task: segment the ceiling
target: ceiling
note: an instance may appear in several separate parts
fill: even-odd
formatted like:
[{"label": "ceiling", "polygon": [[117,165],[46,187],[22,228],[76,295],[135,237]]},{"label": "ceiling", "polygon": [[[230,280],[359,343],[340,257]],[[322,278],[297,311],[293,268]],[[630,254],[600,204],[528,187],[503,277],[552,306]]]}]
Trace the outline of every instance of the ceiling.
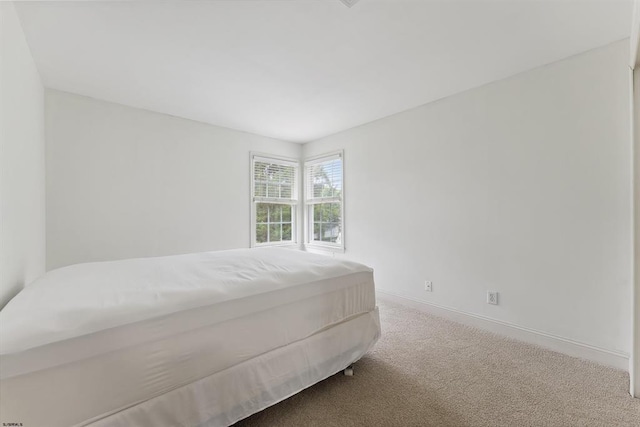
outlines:
[{"label": "ceiling", "polygon": [[630,36],[631,1],[535,0],[361,0],[348,9],[340,0],[233,0],[223,1],[105,2],[21,2],[16,5],[28,41],[45,86],[57,89],[289,141],[304,143],[603,45]]}]

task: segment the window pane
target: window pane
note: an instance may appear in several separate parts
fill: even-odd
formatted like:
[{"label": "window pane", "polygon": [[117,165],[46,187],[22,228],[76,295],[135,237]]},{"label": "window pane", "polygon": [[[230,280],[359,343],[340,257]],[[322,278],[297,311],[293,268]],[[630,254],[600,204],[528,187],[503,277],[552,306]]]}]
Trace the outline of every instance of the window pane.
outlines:
[{"label": "window pane", "polygon": [[291,222],[292,206],[288,205],[283,205],[282,208],[282,221],[285,222]]},{"label": "window pane", "polygon": [[323,241],[334,243],[336,243],[339,237],[341,232],[339,223],[330,223],[325,225],[324,232]]},{"label": "window pane", "polygon": [[320,204],[311,205],[311,209],[313,209],[313,218],[314,222],[341,222],[341,208],[340,203],[322,203]]},{"label": "window pane", "polygon": [[272,223],[277,221],[279,220],[279,216],[278,214],[278,218],[276,218],[276,210],[278,206],[279,205],[271,204],[267,204],[268,208],[268,222]]},{"label": "window pane", "polygon": [[335,222],[340,222],[341,220],[341,207],[339,203],[332,203],[330,204],[329,205],[329,210],[328,221]]},{"label": "window pane", "polygon": [[310,209],[312,209],[313,235],[312,240],[317,241],[341,244],[341,203],[320,203],[318,204],[310,205]]},{"label": "window pane", "polygon": [[329,224],[324,223],[322,224],[321,225],[321,229],[322,231],[321,238],[320,240],[324,242],[329,242],[330,241],[329,236],[330,231],[331,233],[331,225]]},{"label": "window pane", "polygon": [[267,222],[268,218],[268,207],[269,205],[262,203],[257,203],[256,206],[256,222],[259,223],[263,223]]},{"label": "window pane", "polygon": [[331,204],[327,203],[320,204],[321,208],[321,220],[322,222],[326,222],[331,221]]},{"label": "window pane", "polygon": [[283,224],[282,227],[282,240],[285,241],[291,241],[292,239],[292,228],[291,224]]},{"label": "window pane", "polygon": [[265,224],[258,224],[256,227],[256,242],[259,243],[263,243],[267,242],[267,225]]},{"label": "window pane", "polygon": [[271,223],[276,222],[281,222],[282,220],[282,205],[276,204],[272,205],[271,204],[270,213],[270,221]]},{"label": "window pane", "polygon": [[280,241],[281,239],[281,224],[272,224],[270,225],[269,226],[269,241],[271,242]]}]

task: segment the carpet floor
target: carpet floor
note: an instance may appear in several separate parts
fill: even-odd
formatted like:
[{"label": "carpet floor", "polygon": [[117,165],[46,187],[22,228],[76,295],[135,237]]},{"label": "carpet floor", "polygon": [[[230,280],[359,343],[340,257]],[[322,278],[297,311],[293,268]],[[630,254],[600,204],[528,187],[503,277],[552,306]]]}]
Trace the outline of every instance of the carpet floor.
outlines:
[{"label": "carpet floor", "polygon": [[335,375],[278,404],[237,423],[236,427],[266,426],[291,427],[328,426],[636,426],[640,426],[640,399],[632,399],[628,393],[629,378],[627,373],[452,322],[389,301],[379,301],[382,330],[382,336],[374,349],[354,365],[354,376]]}]

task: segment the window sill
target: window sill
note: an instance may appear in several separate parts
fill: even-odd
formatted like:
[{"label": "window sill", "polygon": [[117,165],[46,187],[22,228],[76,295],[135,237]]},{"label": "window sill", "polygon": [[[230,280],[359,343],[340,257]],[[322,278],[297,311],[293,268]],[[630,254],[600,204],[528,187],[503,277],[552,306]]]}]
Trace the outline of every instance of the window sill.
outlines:
[{"label": "window sill", "polygon": [[264,248],[275,247],[284,248],[301,249],[301,245],[295,242],[291,242],[293,243],[274,243],[258,244],[254,244],[250,247],[255,248]]},{"label": "window sill", "polygon": [[314,253],[327,254],[334,254],[339,253],[337,254],[345,253],[345,248],[341,246],[335,246],[316,244],[307,244],[304,246],[304,250],[310,252]]}]

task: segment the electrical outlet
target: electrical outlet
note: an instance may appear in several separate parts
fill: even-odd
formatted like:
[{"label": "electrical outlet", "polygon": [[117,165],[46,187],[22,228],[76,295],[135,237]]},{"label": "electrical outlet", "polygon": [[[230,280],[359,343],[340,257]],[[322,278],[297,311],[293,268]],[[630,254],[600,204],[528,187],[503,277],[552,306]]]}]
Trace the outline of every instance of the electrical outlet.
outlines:
[{"label": "electrical outlet", "polygon": [[496,305],[498,305],[498,292],[494,291],[487,291],[487,298],[486,302],[489,304]]},{"label": "electrical outlet", "polygon": [[433,282],[431,281],[425,281],[424,288],[425,291],[428,292],[432,292],[433,290]]}]

